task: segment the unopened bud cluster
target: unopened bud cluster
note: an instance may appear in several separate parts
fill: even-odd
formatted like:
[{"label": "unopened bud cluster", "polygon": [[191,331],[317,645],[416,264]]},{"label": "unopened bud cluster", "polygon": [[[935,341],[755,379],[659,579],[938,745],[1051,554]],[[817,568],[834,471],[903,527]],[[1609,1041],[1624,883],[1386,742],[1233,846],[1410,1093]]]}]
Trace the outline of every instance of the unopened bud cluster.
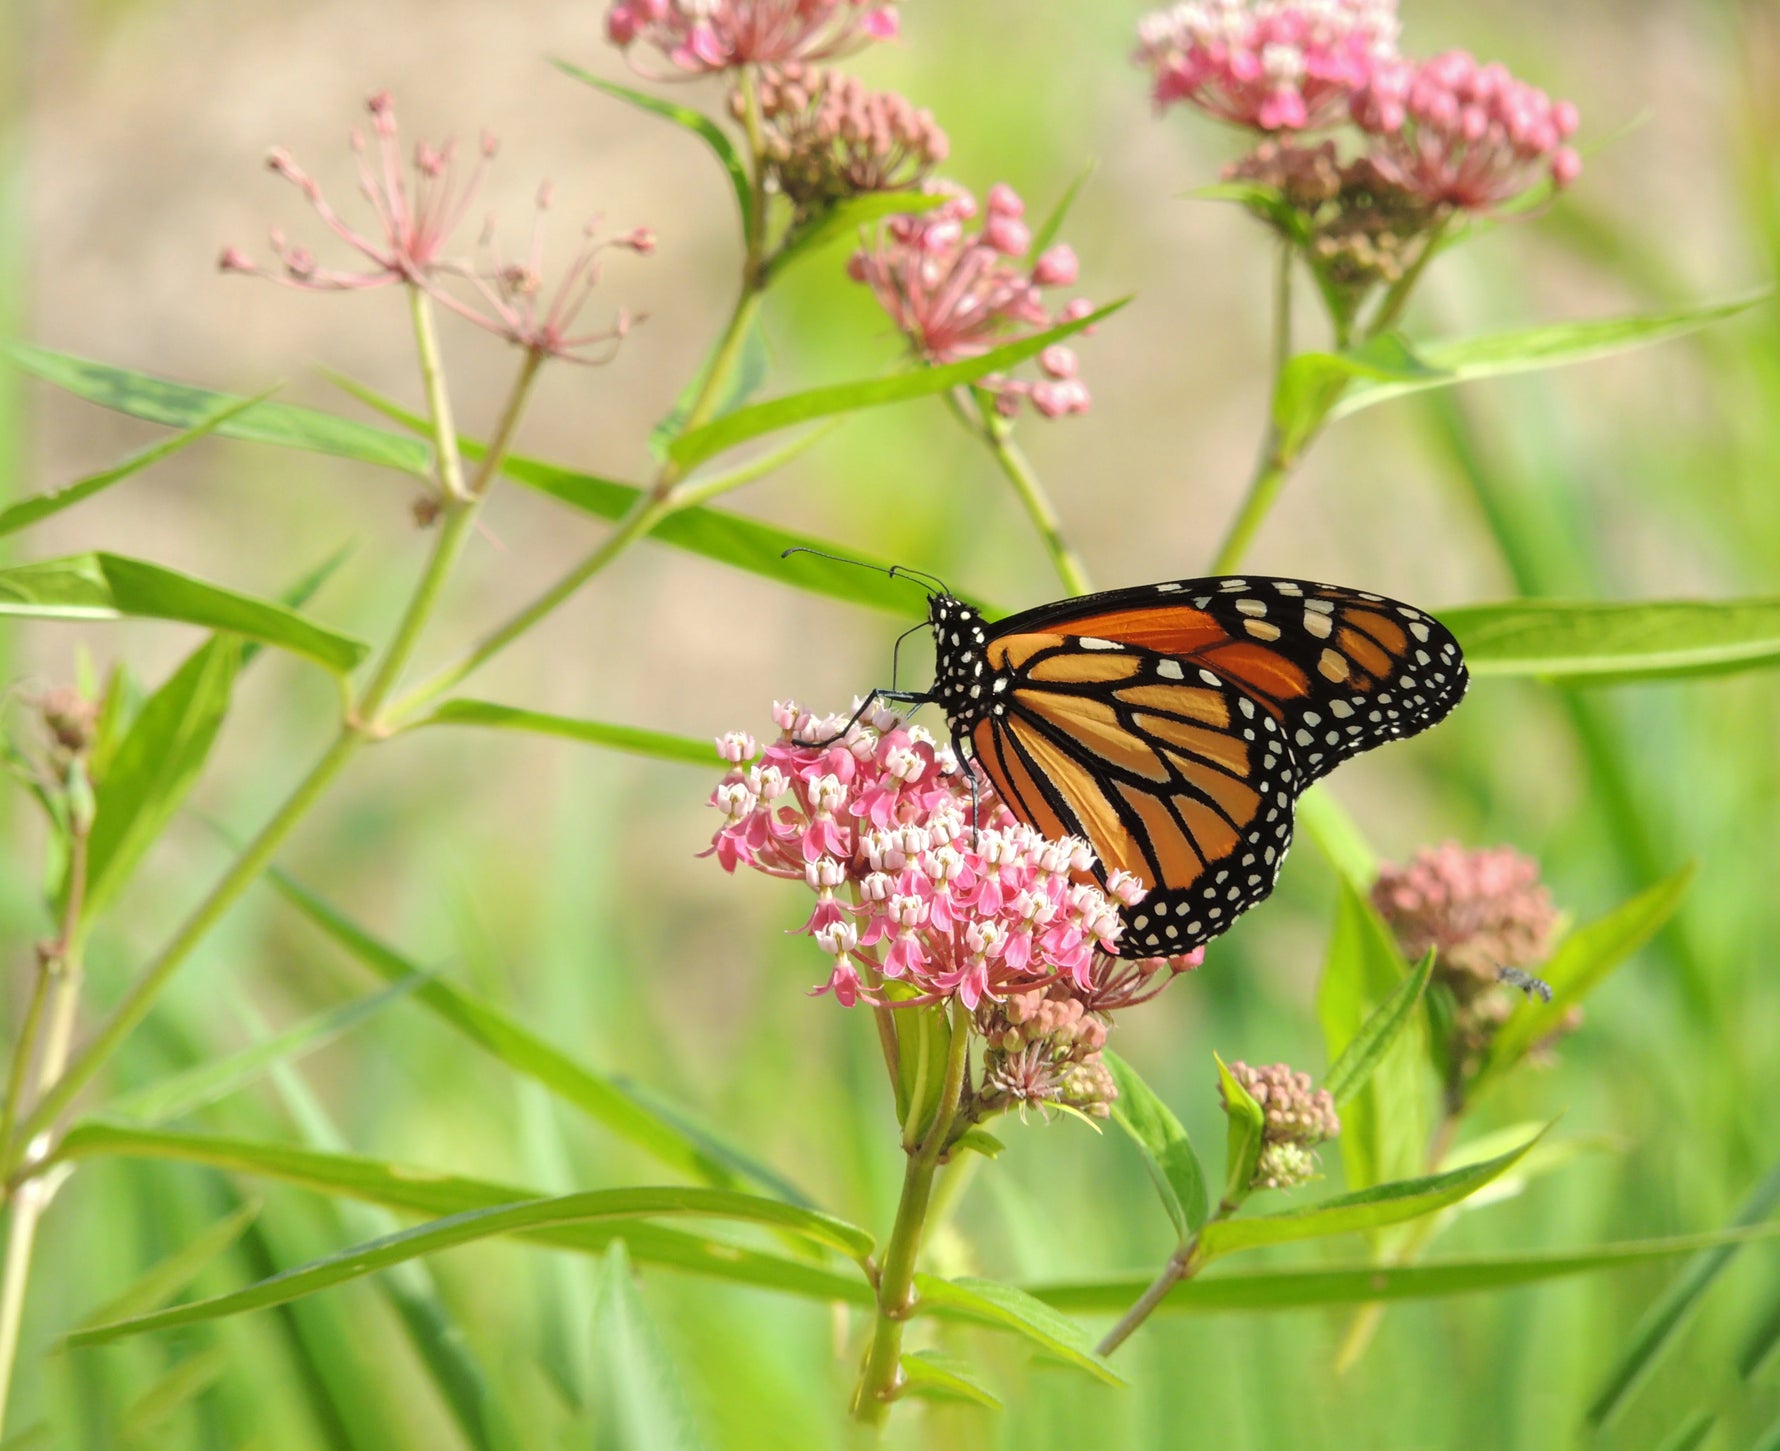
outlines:
[{"label": "unopened bud cluster", "polygon": [[1101,1054],[1109,1027],[1105,1019],[1086,1008],[1079,997],[1037,990],[979,1008],[976,1022],[985,1042],[980,1100],[988,1111],[1064,1106],[1100,1118],[1107,1117],[1117,1092]]},{"label": "unopened bud cluster", "polygon": [[1250,1187],[1254,1189],[1286,1189],[1315,1178],[1319,1170],[1314,1148],[1340,1134],[1340,1124],[1330,1092],[1314,1088],[1310,1075],[1295,1071],[1283,1063],[1254,1068],[1240,1061],[1229,1064],[1229,1074],[1261,1108],[1263,1115],[1263,1144]]}]

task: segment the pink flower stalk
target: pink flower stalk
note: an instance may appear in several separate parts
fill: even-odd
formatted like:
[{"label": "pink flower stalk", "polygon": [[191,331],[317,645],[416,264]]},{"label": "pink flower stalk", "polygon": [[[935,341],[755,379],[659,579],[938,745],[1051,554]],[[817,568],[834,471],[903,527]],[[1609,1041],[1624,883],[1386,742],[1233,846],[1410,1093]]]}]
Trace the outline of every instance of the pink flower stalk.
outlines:
[{"label": "pink flower stalk", "polygon": [[628,53],[638,42],[659,51],[679,75],[694,76],[749,66],[825,60],[857,50],[872,41],[894,38],[898,32],[897,0],[617,0],[607,12],[607,38]]},{"label": "pink flower stalk", "polygon": [[1576,108],[1516,79],[1500,64],[1481,64],[1464,51],[1451,51],[1419,64],[1406,62],[1375,67],[1353,102],[1353,119],[1375,138],[1374,159],[1381,172],[1432,204],[1474,210],[1499,206],[1528,189],[1543,174],[1561,189],[1581,174],[1581,158],[1567,143],[1579,125]]},{"label": "pink flower stalk", "polygon": [[1089,880],[1096,859],[1082,840],[1050,841],[1016,820],[986,786],[979,787],[973,828],[971,791],[951,750],[888,711],[823,747],[800,743],[835,736],[845,719],[815,717],[784,703],[773,712],[783,734],[762,753],[750,736],[722,737],[718,747],[733,766],[710,800],[725,817],[709,851],[727,871],[743,864],[772,876],[803,882],[816,899],[803,928],[834,961],[828,980],[817,992],[832,992],[844,1006],[864,1001],[898,1007],[957,999],[973,1011],[1038,991],[1076,998],[1081,1012],[1100,1013],[1150,997],[1173,974],[1199,964],[1201,952],[1166,962],[1124,963],[1111,956],[1123,926],[1114,902],[1131,906],[1145,894],[1136,879],[1115,872],[1105,893]]},{"label": "pink flower stalk", "polygon": [[[1073,250],[1056,244],[1028,263],[1033,236],[1024,219],[1024,202],[1009,186],[997,185],[988,193],[980,227],[969,231],[965,225],[979,214],[975,198],[963,191],[926,213],[891,218],[871,245],[853,254],[848,275],[868,286],[920,358],[935,366],[973,357],[1026,335],[1086,316],[1093,308],[1087,300],[1074,300],[1053,316],[1042,297],[1044,289],[1073,286],[1079,269]],[[1011,414],[1025,397],[1047,419],[1088,411],[1092,396],[1078,376],[1075,351],[1057,344],[1040,354],[1041,380],[1029,383],[994,374],[979,383],[997,394],[1000,410]]]},{"label": "pink flower stalk", "polygon": [[1539,882],[1539,863],[1507,846],[1470,851],[1450,842],[1421,851],[1406,867],[1384,866],[1372,891],[1373,903],[1397,936],[1406,955],[1415,960],[1434,948],[1442,977],[1462,999],[1496,983],[1502,966],[1528,967],[1546,956],[1558,918],[1547,891]]},{"label": "pink flower stalk", "polygon": [[1136,62],[1150,71],[1157,108],[1184,101],[1222,120],[1263,131],[1306,130],[1344,121],[1352,95],[1366,83],[1377,66],[1395,57],[1398,26],[1395,0],[1188,0],[1140,20]]}]

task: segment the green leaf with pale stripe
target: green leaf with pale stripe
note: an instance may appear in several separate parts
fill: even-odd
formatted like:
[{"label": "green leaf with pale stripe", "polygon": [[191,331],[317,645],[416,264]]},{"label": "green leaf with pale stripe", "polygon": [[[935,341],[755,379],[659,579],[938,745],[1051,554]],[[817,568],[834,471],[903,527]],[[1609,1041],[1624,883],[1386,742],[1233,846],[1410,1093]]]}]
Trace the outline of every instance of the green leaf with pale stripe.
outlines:
[{"label": "green leaf with pale stripe", "polygon": [[1176,1116],[1125,1060],[1108,1050],[1102,1056],[1119,1092],[1112,1106],[1113,1121],[1128,1134],[1137,1147],[1152,1178],[1179,1239],[1184,1241],[1205,1222],[1208,1212],[1208,1197],[1203,1170],[1186,1132]]},{"label": "green leaf with pale stripe", "polygon": [[1323,1085],[1341,1107],[1364,1087],[1418,1007],[1432,974],[1436,954],[1431,948],[1413,969],[1366,1020],[1328,1073]]},{"label": "green leaf with pale stripe", "polygon": [[365,643],[323,627],[283,605],[210,584],[155,564],[102,551],[0,569],[0,615],[66,620],[149,618],[192,624],[256,640],[305,656],[340,674],[352,670],[370,649]]},{"label": "green leaf with pale stripe", "polygon": [[925,1274],[915,1275],[917,1316],[950,1310],[965,1318],[1018,1334],[1046,1353],[1112,1386],[1126,1384],[1093,1348],[1091,1338],[1079,1324],[1015,1286],[978,1278],[943,1279]]},{"label": "green leaf with pale stripe", "polygon": [[726,765],[712,743],[662,732],[521,709],[478,700],[454,699],[444,703],[414,726],[443,725],[477,726],[553,736],[658,759],[722,770]]},{"label": "green leaf with pale stripe", "polygon": [[1531,676],[1577,686],[1684,678],[1780,666],[1780,597],[1752,597],[1739,599],[1654,601],[1623,603],[1529,600],[1449,608],[1438,615],[1458,639],[1473,675]]}]

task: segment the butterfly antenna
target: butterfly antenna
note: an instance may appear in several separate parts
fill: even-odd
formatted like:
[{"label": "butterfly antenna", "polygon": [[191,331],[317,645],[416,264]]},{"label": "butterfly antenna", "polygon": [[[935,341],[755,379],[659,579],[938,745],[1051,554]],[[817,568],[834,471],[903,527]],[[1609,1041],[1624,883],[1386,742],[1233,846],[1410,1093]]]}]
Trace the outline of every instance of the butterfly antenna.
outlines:
[{"label": "butterfly antenna", "polygon": [[937,577],[900,565],[888,567],[839,555],[807,546],[792,546],[782,551],[781,558],[787,558],[795,554],[808,554],[847,565],[885,574],[892,579],[907,579],[925,590],[936,588],[942,593],[950,596],[951,592]]}]

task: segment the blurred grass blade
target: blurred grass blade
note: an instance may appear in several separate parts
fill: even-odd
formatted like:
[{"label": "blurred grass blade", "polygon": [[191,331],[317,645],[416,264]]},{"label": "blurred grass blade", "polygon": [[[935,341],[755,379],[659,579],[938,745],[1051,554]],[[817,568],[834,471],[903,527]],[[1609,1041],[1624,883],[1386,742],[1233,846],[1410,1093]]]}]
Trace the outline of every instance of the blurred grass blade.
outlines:
[{"label": "blurred grass blade", "polygon": [[[1371,1079],[1350,1095],[1342,1110],[1342,1132],[1339,1142],[1349,1186],[1361,1188],[1414,1173],[1423,1165],[1427,1131],[1423,1076],[1427,1056],[1425,1019],[1413,1013],[1373,1069]],[[1317,1010],[1330,1062],[1339,1063],[1373,1014],[1400,989],[1409,972],[1391,935],[1356,885],[1344,879],[1339,886],[1336,919],[1317,996]]]},{"label": "blurred grass blade", "polygon": [[222,588],[148,562],[100,551],[0,569],[0,615],[71,620],[150,618],[193,624],[248,637],[310,658],[340,674],[352,670],[370,649],[366,643],[327,629],[277,603]]},{"label": "blurred grass blade", "polygon": [[938,1351],[926,1350],[904,1353],[900,1360],[903,1378],[899,1395],[941,1401],[961,1401],[998,1411],[1003,1408],[1000,1400],[973,1378],[965,1367]]},{"label": "blurred grass blade", "polygon": [[195,1067],[130,1092],[103,1105],[99,1112],[107,1117],[159,1123],[180,1117],[224,1098],[255,1081],[275,1067],[322,1048],[394,1004],[429,978],[428,974],[417,973],[399,980],[385,989],[315,1015],[285,1031],[258,1041],[238,1052],[200,1063]]},{"label": "blurred grass blade", "polygon": [[1339,1059],[1329,1070],[1323,1084],[1340,1108],[1364,1087],[1417,1009],[1431,976],[1436,954],[1431,948],[1409,975],[1390,993],[1358,1030]]},{"label": "blurred grass blade", "polygon": [[55,1430],[46,1422],[40,1421],[0,1441],[0,1451],[54,1451],[58,1444]]},{"label": "blurred grass blade", "polygon": [[1050,211],[1033,233],[1028,255],[1036,258],[1042,255],[1055,241],[1085,187],[1098,170],[1098,161],[1090,161],[1073,179]]},{"label": "blurred grass blade", "polygon": [[1383,1184],[1298,1210],[1213,1221],[1200,1234],[1197,1256],[1200,1265],[1248,1248],[1367,1231],[1420,1218],[1461,1201],[1507,1171],[1538,1141],[1537,1137],[1519,1148],[1491,1160],[1439,1174]]},{"label": "blurred grass blade", "polygon": [[97,405],[148,421],[179,429],[197,428],[218,411],[244,402],[254,405],[214,426],[220,436],[348,458],[425,478],[430,476],[430,454],[424,442],[319,411],[220,392],[20,343],[0,343],[0,351],[24,371]]},{"label": "blurred grass blade", "polygon": [[577,1226],[598,1222],[622,1225],[664,1216],[685,1216],[756,1224],[788,1231],[861,1262],[870,1256],[875,1244],[870,1233],[830,1216],[760,1197],[704,1188],[664,1187],[582,1192],[467,1211],[380,1238],[271,1277],[240,1291],[85,1330],[68,1337],[70,1346],[96,1345],[127,1336],[209,1321],[286,1303],[337,1286],[418,1257],[478,1241],[533,1230]]},{"label": "blurred grass blade", "polygon": [[1319,784],[1311,788],[1297,803],[1295,824],[1301,834],[1311,840],[1340,877],[1344,878],[1361,896],[1368,893],[1378,874],[1378,858],[1356,823],[1324,786]]},{"label": "blurred grass blade", "polygon": [[177,1250],[152,1266],[123,1291],[80,1321],[78,1329],[130,1318],[158,1309],[188,1289],[206,1269],[231,1250],[260,1213],[260,1203],[248,1201],[235,1211],[211,1224]]},{"label": "blurred grass blade", "polygon": [[817,222],[793,234],[773,260],[771,275],[775,276],[786,266],[797,260],[815,254],[830,243],[844,237],[857,241],[859,231],[891,216],[916,215],[932,210],[951,199],[946,193],[893,192],[872,192],[845,198],[826,211]]},{"label": "blurred grass blade", "polygon": [[946,1279],[919,1273],[915,1277],[917,1315],[948,1309],[979,1323],[1015,1332],[1057,1359],[1082,1370],[1106,1384],[1120,1387],[1125,1383],[1093,1349],[1091,1339],[1083,1327],[1051,1307],[1014,1286],[978,1278]]},{"label": "blurred grass blade", "polygon": [[0,511],[0,537],[16,532],[75,505],[215,432],[224,423],[262,402],[269,394],[224,402],[196,425],[146,448],[110,468],[88,476],[60,490],[27,498]]},{"label": "blurred grass blade", "polygon": [[[558,1096],[671,1169],[722,1188],[749,1179],[794,1203],[810,1203],[779,1175],[709,1133],[698,1134],[652,1110],[614,1080],[578,1063],[492,1004],[435,977],[415,989],[414,998],[513,1070],[537,1081]],[[273,868],[265,878],[289,903],[362,964],[391,984],[423,971],[287,875]]]},{"label": "blurred grass blade", "polygon": [[548,735],[663,760],[721,770],[727,767],[712,743],[650,730],[533,711],[473,699],[456,699],[445,702],[414,726],[457,725],[486,727]]},{"label": "blurred grass blade", "polygon": [[[1656,1451],[1698,1451],[1716,1427],[1718,1415],[1709,1409],[1701,1408],[1688,1415],[1674,1432],[1657,1444]],[[1762,1451],[1773,1443],[1769,1438],[1765,1437],[1750,1447],[1750,1451]]]},{"label": "blurred grass blade", "polygon": [[1467,666],[1477,675],[1531,676],[1577,686],[1684,678],[1780,666],[1780,597],[1715,600],[1611,603],[1534,600],[1457,607],[1439,612],[1439,618],[1453,631],[1464,649]]},{"label": "blurred grass blade", "polygon": [[[1634,1327],[1629,1346],[1610,1370],[1588,1408],[1585,1416],[1590,1426],[1599,1430],[1619,1411],[1638,1383],[1665,1351],[1719,1275],[1727,1268],[1741,1244],[1741,1238],[1705,1251],[1685,1269]],[[1747,1198],[1730,1224],[1733,1231],[1760,1225],[1764,1232],[1780,1233],[1780,1224],[1765,1223],[1780,1205],[1780,1164],[1774,1165]]]},{"label": "blurred grass blade", "polygon": [[1358,382],[1404,382],[1423,385],[1445,380],[1445,374],[1411,349],[1406,340],[1388,333],[1342,353],[1306,352],[1293,355],[1281,370],[1272,398],[1271,415],[1280,456],[1293,459],[1312,435],[1321,427],[1350,388]]},{"label": "blurred grass blade", "polygon": [[1679,908],[1696,871],[1690,864],[1602,917],[1569,933],[1538,973],[1552,988],[1551,1001],[1529,1000],[1520,1005],[1494,1038],[1487,1067],[1476,1088],[1513,1066],[1527,1050],[1560,1027],[1569,1011],[1660,931]]},{"label": "blurred grass blade", "polygon": [[558,59],[551,62],[563,73],[606,94],[679,126],[695,135],[712,151],[726,171],[737,201],[744,232],[750,230],[753,202],[753,186],[743,159],[727,134],[717,123],[698,111],[600,78],[568,62]]},{"label": "blurred grass blade", "polygon": [[607,1251],[597,1287],[595,1317],[601,1392],[596,1399],[596,1445],[686,1451],[699,1446],[687,1394],[657,1330],[637,1291],[624,1241],[620,1238]]},{"label": "blurred grass blade", "polygon": [[1763,293],[1682,311],[1538,326],[1466,340],[1417,343],[1417,354],[1432,372],[1422,379],[1362,380],[1352,387],[1332,410],[1331,418],[1342,418],[1379,403],[1430,388],[1597,359],[1681,335],[1756,307],[1772,294]]},{"label": "blurred grass blade", "polygon": [[1050,346],[1099,323],[1122,308],[1128,299],[1121,299],[1079,319],[958,362],[805,391],[741,409],[681,436],[670,449],[670,458],[685,472],[709,458],[757,437],[801,422],[936,395],[994,372],[1005,371]]},{"label": "blurred grass blade", "polygon": [[[1406,1265],[1355,1264],[1208,1273],[1177,1286],[1157,1309],[1175,1313],[1265,1312],[1372,1302],[1436,1299],[1464,1294],[1492,1293],[1685,1256],[1708,1249],[1780,1238],[1780,1222],[1749,1229],[1606,1244],[1575,1251],[1542,1251],[1522,1254],[1465,1256]],[[1145,1290],[1150,1275],[1027,1286],[1033,1296],[1073,1315],[1121,1314]]]},{"label": "blurred grass blade", "polygon": [[168,1422],[184,1407],[212,1386],[229,1367],[233,1352],[229,1346],[215,1345],[182,1359],[140,1394],[123,1412],[121,1428],[126,1445],[154,1447],[167,1444],[162,1437]]},{"label": "blurred grass blade", "polygon": [[143,706],[118,746],[95,792],[95,811],[89,842],[83,921],[96,921],[195,785],[230,707],[233,686],[240,662],[240,644],[232,638],[217,638],[196,650]]},{"label": "blurred grass blade", "polygon": [[1249,1192],[1264,1143],[1265,1113],[1246,1088],[1230,1071],[1220,1056],[1214,1054],[1227,1123],[1227,1144],[1225,1178],[1222,1199],[1231,1204],[1239,1204]]},{"label": "blurred grass blade", "polygon": [[1107,1049],[1102,1056],[1118,1090],[1112,1109],[1113,1121],[1126,1132],[1138,1148],[1180,1240],[1184,1241],[1205,1222],[1208,1212],[1208,1197],[1202,1168],[1182,1124],[1126,1061]]},{"label": "blurred grass blade", "polygon": [[[75,1126],[55,1152],[57,1162],[109,1155],[167,1159],[277,1179],[327,1195],[342,1196],[410,1213],[435,1217],[546,1197],[535,1190],[360,1157],[242,1139],[89,1120]],[[870,1307],[871,1287],[855,1274],[839,1274],[823,1266],[652,1223],[582,1224],[522,1232],[526,1240],[581,1253],[603,1253],[614,1238],[622,1234],[636,1257],[698,1275],[820,1299]]]}]

